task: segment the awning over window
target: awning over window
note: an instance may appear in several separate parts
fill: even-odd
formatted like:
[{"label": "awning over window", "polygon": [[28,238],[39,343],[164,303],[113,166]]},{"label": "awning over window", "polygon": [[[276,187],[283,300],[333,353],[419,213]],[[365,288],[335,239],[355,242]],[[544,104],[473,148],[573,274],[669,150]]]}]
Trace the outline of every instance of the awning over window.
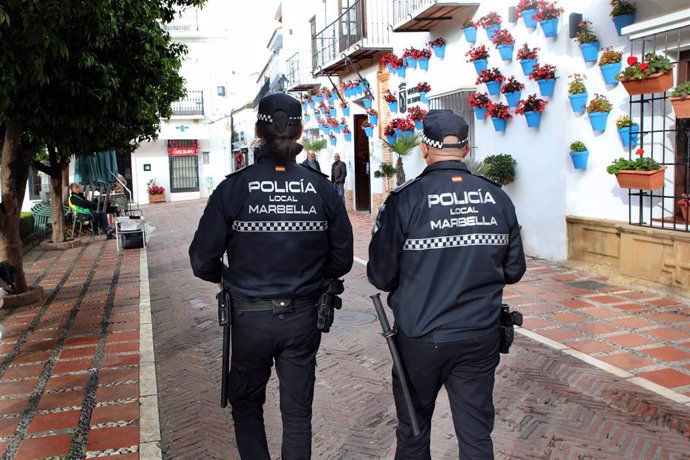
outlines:
[{"label": "awning over window", "polygon": [[[686,8],[663,15],[637,22],[622,29],[622,33],[629,36],[629,38],[633,40],[685,27],[690,26],[690,8]],[[679,40],[687,44],[687,36],[683,37],[674,37],[674,40]]]},{"label": "awning over window", "polygon": [[77,155],[75,159],[75,182],[82,184],[93,184],[97,182],[102,182],[111,183],[115,180],[114,176],[118,174],[117,160],[115,151],[107,151],[89,155]]},{"label": "awning over window", "polygon": [[161,130],[159,136],[159,140],[168,140],[172,139],[185,140],[202,140],[209,139],[210,137],[209,129],[207,125],[184,122],[178,122],[170,121],[161,124]]}]

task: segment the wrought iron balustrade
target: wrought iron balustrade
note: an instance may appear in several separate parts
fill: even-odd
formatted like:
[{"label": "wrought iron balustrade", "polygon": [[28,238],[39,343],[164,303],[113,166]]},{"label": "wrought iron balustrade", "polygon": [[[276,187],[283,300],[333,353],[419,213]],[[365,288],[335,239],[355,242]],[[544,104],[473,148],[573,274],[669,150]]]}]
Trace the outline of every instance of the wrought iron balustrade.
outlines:
[{"label": "wrought iron balustrade", "polygon": [[313,76],[312,64],[307,52],[303,51],[299,51],[286,60],[287,77],[288,81],[288,91],[304,91],[319,86],[319,84]]},{"label": "wrought iron balustrade", "polygon": [[164,25],[165,29],[170,33],[181,32],[192,32],[199,31],[198,9],[194,8],[189,8],[179,13],[172,22]]},{"label": "wrought iron balustrade", "polygon": [[204,98],[203,91],[188,91],[186,96],[174,102],[171,107],[173,115],[187,115],[191,116],[196,115],[204,115]]}]

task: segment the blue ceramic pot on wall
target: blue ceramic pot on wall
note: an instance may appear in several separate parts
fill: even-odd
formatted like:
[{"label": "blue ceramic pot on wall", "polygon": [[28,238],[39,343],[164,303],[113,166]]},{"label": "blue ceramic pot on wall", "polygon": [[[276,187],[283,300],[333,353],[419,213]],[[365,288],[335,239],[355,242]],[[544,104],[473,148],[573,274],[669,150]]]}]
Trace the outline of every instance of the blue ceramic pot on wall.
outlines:
[{"label": "blue ceramic pot on wall", "polygon": [[554,18],[550,19],[546,19],[539,22],[542,28],[545,37],[556,37],[558,29],[558,18]]},{"label": "blue ceramic pot on wall", "polygon": [[490,42],[492,40],[494,35],[500,28],[500,24],[497,25],[494,25],[489,27],[485,27],[485,30],[487,34],[487,36]]},{"label": "blue ceramic pot on wall", "polygon": [[485,83],[486,86],[489,94],[492,95],[498,95],[500,91],[501,83],[497,81],[490,81]]},{"label": "blue ceramic pot on wall", "polygon": [[496,131],[498,132],[502,132],[506,130],[507,122],[506,120],[501,118],[491,117],[492,122]]},{"label": "blue ceramic pot on wall", "polygon": [[512,45],[498,45],[497,47],[501,56],[502,59],[508,61],[512,60],[513,55],[514,45],[510,44]]},{"label": "blue ceramic pot on wall", "polygon": [[630,127],[626,127],[618,129],[619,135],[621,139],[622,143],[624,147],[636,147],[638,142],[640,128],[639,125],[634,125]]},{"label": "blue ceramic pot on wall", "polygon": [[527,76],[531,73],[534,67],[538,63],[538,59],[524,59],[519,61],[523,71],[523,75]]},{"label": "blue ceramic pot on wall", "polygon": [[573,167],[576,169],[586,169],[589,154],[588,150],[581,152],[569,152],[573,163]]},{"label": "blue ceramic pot on wall", "polygon": [[541,112],[533,111],[528,111],[524,113],[524,114],[527,124],[528,127],[533,128],[539,128],[542,113]]},{"label": "blue ceramic pot on wall", "polygon": [[578,113],[584,112],[588,97],[588,92],[582,93],[569,95],[571,105],[573,112]]},{"label": "blue ceramic pot on wall", "polygon": [[595,62],[597,61],[600,44],[598,41],[589,43],[579,45],[583,55],[583,57],[585,62]]},{"label": "blue ceramic pot on wall", "polygon": [[428,70],[429,62],[429,58],[423,58],[417,60],[417,63],[420,69],[425,71]]},{"label": "blue ceramic pot on wall", "polygon": [[484,59],[481,59],[473,61],[474,66],[477,74],[480,74],[484,69],[485,71],[488,67],[488,60]]},{"label": "blue ceramic pot on wall", "polygon": [[474,108],[474,113],[477,119],[480,120],[485,120],[487,111],[487,108],[485,107],[481,108]]},{"label": "blue ceramic pot on wall", "polygon": [[364,127],[364,131],[367,137],[372,137],[373,135],[373,128],[371,127]]},{"label": "blue ceramic pot on wall", "polygon": [[471,27],[463,29],[464,35],[467,41],[472,44],[476,42],[477,34],[477,29],[473,27]]},{"label": "blue ceramic pot on wall", "polygon": [[505,96],[509,106],[513,108],[516,107],[521,95],[521,91],[516,91],[514,92],[504,93],[504,97]]},{"label": "blue ceramic pot on wall", "polygon": [[374,126],[378,124],[378,116],[369,116],[369,122]]},{"label": "blue ceramic pot on wall", "polygon": [[536,28],[537,26],[537,22],[534,16],[538,11],[537,9],[527,9],[522,11],[522,16],[526,27],[529,28]]},{"label": "blue ceramic pot on wall", "polygon": [[538,80],[537,82],[539,86],[541,95],[544,96],[552,96],[554,93],[555,83],[555,79],[546,79],[542,80]]},{"label": "blue ceramic pot on wall", "polygon": [[634,14],[624,14],[622,15],[612,17],[612,22],[613,20],[618,35],[622,37],[622,28],[626,26],[630,25],[634,23]]},{"label": "blue ceramic pot on wall", "polygon": [[615,78],[620,72],[622,67],[622,63],[614,63],[612,64],[608,64],[600,67],[605,83],[611,85],[616,85],[620,82]]},{"label": "blue ceramic pot on wall", "polygon": [[593,131],[605,131],[606,127],[607,120],[610,112],[592,112],[588,113],[590,121]]},{"label": "blue ceramic pot on wall", "polygon": [[434,53],[439,59],[443,59],[445,56],[445,52],[446,44],[439,46],[433,46],[432,49]]}]

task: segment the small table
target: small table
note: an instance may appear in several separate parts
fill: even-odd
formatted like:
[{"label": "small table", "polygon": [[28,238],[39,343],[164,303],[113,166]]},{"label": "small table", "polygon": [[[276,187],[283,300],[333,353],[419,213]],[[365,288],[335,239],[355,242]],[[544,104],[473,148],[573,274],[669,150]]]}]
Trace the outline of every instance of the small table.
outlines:
[{"label": "small table", "polygon": [[125,241],[128,237],[137,238],[137,237],[141,238],[142,245],[136,247],[146,247],[145,222],[145,218],[133,218],[129,216],[117,217],[115,227],[118,252],[121,248],[125,249]]}]

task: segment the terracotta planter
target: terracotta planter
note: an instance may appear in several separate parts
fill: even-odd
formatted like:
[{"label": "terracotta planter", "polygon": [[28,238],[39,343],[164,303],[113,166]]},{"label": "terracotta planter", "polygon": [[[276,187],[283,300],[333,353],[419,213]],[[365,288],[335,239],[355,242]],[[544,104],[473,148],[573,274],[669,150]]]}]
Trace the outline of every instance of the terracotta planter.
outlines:
[{"label": "terracotta planter", "polygon": [[644,79],[639,80],[635,79],[622,79],[620,80],[630,96],[635,95],[657,93],[662,93],[669,89],[673,86],[673,79],[672,70],[665,73],[655,73]]},{"label": "terracotta planter", "polygon": [[620,187],[624,188],[646,190],[655,190],[663,187],[664,183],[664,176],[666,167],[662,166],[660,170],[652,171],[624,170],[619,172],[616,177]]},{"label": "terracotta planter", "polygon": [[682,206],[680,207],[682,218],[684,223],[688,223],[688,207],[684,207]]},{"label": "terracotta planter", "polygon": [[149,194],[149,203],[162,203],[166,201],[165,194]]},{"label": "terracotta planter", "polygon": [[690,118],[690,97],[684,97],[686,98],[678,97],[671,97],[670,99],[673,106],[676,118],[682,119],[686,118]]}]

